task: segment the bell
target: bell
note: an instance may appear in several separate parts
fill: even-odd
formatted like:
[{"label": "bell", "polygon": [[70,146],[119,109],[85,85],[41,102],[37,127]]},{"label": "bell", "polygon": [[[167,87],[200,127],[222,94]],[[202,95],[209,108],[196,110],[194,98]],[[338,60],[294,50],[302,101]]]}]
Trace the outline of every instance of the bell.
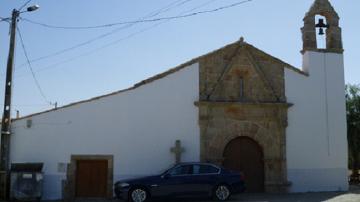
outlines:
[{"label": "bell", "polygon": [[316,23],[316,27],[320,28],[324,28],[328,26],[324,23],[324,19],[319,19],[319,21],[317,25]]},{"label": "bell", "polygon": [[317,28],[319,28],[319,35],[324,35],[324,29],[322,28],[329,28],[329,25],[328,25],[324,23],[324,19],[319,19],[319,22],[314,26]]}]

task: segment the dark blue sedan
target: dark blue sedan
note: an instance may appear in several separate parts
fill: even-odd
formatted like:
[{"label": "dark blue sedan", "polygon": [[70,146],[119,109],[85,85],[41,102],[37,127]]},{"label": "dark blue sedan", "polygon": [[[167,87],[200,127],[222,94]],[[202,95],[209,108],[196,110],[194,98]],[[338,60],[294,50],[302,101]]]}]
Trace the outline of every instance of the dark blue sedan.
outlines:
[{"label": "dark blue sedan", "polygon": [[214,197],[214,199],[224,201],[228,199],[233,194],[239,193],[243,192],[245,188],[243,176],[241,173],[236,172],[225,169],[212,164],[204,163],[181,163],[173,166],[169,169],[159,175],[145,177],[128,180],[123,180],[115,183],[115,193],[118,198],[135,202],[143,202],[147,200],[151,197],[186,197],[203,196]]}]

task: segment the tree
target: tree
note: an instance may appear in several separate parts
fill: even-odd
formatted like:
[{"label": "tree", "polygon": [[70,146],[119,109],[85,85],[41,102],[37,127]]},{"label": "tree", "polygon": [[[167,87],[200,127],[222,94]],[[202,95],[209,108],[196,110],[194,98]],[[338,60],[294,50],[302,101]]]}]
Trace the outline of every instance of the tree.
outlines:
[{"label": "tree", "polygon": [[349,166],[352,170],[352,174],[350,178],[350,183],[358,184],[360,181],[359,171],[360,167],[360,161],[359,157],[360,151],[360,87],[356,85],[346,85],[346,106],[347,114],[347,130],[349,150]]}]

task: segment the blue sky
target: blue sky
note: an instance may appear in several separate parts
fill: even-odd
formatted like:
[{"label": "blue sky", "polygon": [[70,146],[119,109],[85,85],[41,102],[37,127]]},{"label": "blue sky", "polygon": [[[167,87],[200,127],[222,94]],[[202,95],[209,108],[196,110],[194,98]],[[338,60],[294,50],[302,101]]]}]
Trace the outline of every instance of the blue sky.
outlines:
[{"label": "blue sky", "polygon": [[[142,80],[196,57],[235,41],[243,36],[247,42],[297,67],[301,67],[302,58],[300,52],[302,44],[300,29],[303,25],[302,18],[314,0],[254,0],[233,8],[214,13],[200,15],[188,18],[167,21],[155,26],[159,22],[151,23],[140,23],[117,32],[87,45],[50,58],[32,63],[33,68],[40,84],[48,101],[58,102],[59,106],[126,88]],[[174,2],[185,2],[168,10],[155,17],[173,16],[185,13],[190,10],[198,11],[211,9],[237,2],[240,0],[190,0],[186,1],[164,0],[133,0],[129,1],[109,0],[33,0],[29,5],[38,4],[41,8],[35,12],[22,14],[23,18],[59,26],[87,26],[139,19]],[[52,29],[29,23],[25,21],[20,21],[19,25],[29,57],[33,59],[48,55],[84,42],[98,36],[111,31],[119,27],[109,27],[101,29],[72,30]],[[333,5],[341,17],[340,25],[343,29],[343,38],[345,53],[345,71],[347,83],[360,83],[360,66],[357,59],[360,58],[360,32],[358,24],[360,4],[360,0],[331,0]],[[19,110],[21,115],[32,113],[51,108],[40,94],[31,75],[29,68],[23,65],[26,61],[18,38],[16,54],[16,68],[14,78],[13,110]],[[9,40],[8,32],[9,26],[7,22],[0,22],[0,94],[3,98],[3,87]],[[0,17],[9,17],[13,8],[18,8],[26,1],[20,0],[0,0]],[[104,48],[107,43],[111,45]],[[2,97],[0,102],[2,106]]]}]

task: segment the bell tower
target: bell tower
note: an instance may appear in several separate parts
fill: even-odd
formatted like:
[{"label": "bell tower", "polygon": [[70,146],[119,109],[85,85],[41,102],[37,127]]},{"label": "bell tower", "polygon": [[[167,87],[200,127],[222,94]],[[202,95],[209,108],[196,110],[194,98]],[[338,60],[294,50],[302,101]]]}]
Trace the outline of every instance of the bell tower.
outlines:
[{"label": "bell tower", "polygon": [[301,30],[303,42],[302,56],[303,60],[302,71],[307,75],[303,76],[299,76],[293,73],[288,73],[285,78],[287,88],[286,93],[287,101],[294,104],[288,112],[288,117],[289,123],[287,127],[286,137],[287,165],[288,170],[287,175],[288,179],[291,183],[290,192],[329,191],[348,190],[348,154],[346,114],[344,67],[344,60],[341,30],[339,26],[339,16],[331,4],[329,0],[314,0],[314,2],[304,18],[304,25]]},{"label": "bell tower", "polygon": [[[339,26],[339,16],[330,3],[329,0],[315,0],[309,11],[306,14],[303,20],[304,21],[304,25],[301,30],[302,32],[303,44],[303,48],[302,52],[303,54],[307,51],[319,51],[324,52],[343,53],[342,37],[341,33],[341,29]],[[326,35],[326,49],[318,49],[317,32],[317,27],[319,30],[319,35]],[[317,15],[321,16],[318,22],[314,21]],[[323,31],[326,29],[326,32]]]}]

